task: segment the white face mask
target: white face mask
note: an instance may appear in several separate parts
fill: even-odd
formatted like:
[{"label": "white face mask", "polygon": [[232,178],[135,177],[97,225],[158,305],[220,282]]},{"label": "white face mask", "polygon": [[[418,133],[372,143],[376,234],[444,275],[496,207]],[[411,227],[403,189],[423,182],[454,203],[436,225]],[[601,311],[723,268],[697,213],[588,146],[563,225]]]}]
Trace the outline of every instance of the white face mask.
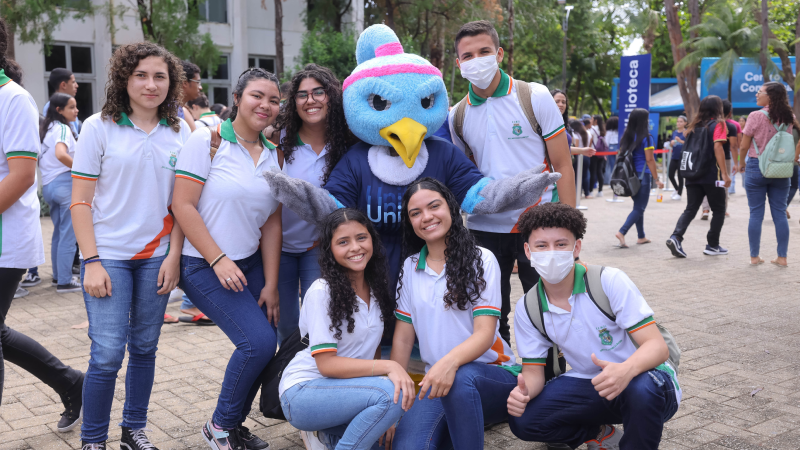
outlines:
[{"label": "white face mask", "polygon": [[460,63],[460,69],[462,77],[466,79],[471,83],[480,89],[485,89],[490,85],[498,69],[497,54],[475,58],[465,62]]},{"label": "white face mask", "polygon": [[570,272],[575,264],[574,257],[575,245],[572,251],[547,251],[535,252],[531,251],[530,257],[531,265],[545,281],[551,284],[556,284],[562,281]]}]

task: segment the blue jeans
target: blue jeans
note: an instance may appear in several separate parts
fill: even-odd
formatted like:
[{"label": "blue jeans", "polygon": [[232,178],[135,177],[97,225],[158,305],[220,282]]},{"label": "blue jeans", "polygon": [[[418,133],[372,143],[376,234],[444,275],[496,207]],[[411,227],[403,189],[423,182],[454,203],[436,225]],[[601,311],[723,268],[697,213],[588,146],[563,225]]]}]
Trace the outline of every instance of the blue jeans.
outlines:
[{"label": "blue jeans", "polygon": [[196,307],[191,301],[184,291],[184,293],[182,296],[182,302],[180,306],[181,311],[182,310],[188,310]]},{"label": "blue jeans", "polygon": [[[607,164],[605,172],[605,180],[610,183],[611,175],[616,161],[617,155],[609,155],[605,158],[607,158]],[[607,151],[614,152],[619,152],[619,144],[609,144],[609,150]]]},{"label": "blue jeans", "polygon": [[279,274],[280,318],[278,326],[278,342],[282,343],[298,326],[300,305],[308,289],[315,280],[320,277],[321,273],[318,261],[319,247],[315,247],[310,250],[299,253],[293,253],[282,251],[281,256]]},{"label": "blue jeans", "polygon": [[517,384],[517,378],[506,370],[493,365],[472,362],[461,366],[457,372],[452,386],[447,396],[434,399],[426,397],[422,400],[417,399],[412,407],[401,420],[397,428],[392,447],[399,450],[466,449],[484,449],[484,426],[504,421],[508,418],[507,403],[508,396]]},{"label": "blue jeans", "polygon": [[[112,296],[96,298],[83,291],[89,323],[88,333],[91,343],[89,367],[85,376],[83,402],[84,412],[80,438],[90,443],[107,441],[110,415],[118,371],[121,367],[127,345],[129,358],[125,381],[125,398],[120,425],[136,429],[146,427],[149,401],[154,379],[156,351],[169,295],[158,295],[157,278],[165,256],[139,260],[104,260],[100,262],[110,277],[112,288]],[[81,281],[85,274],[85,263],[81,260]]]},{"label": "blue jeans", "polygon": [[798,190],[798,185],[800,180],[799,177],[799,169],[796,164],[793,169],[793,176],[791,177],[789,193],[787,199],[787,206],[790,204]]},{"label": "blue jeans", "polygon": [[764,178],[760,171],[758,158],[750,158],[747,163],[745,174],[745,187],[750,213],[748,232],[750,251],[750,257],[759,257],[762,225],[764,217],[766,200],[769,200],[770,210],[774,224],[777,240],[777,252],[779,257],[787,257],[789,237],[789,228],[786,213],[787,201],[790,184],[790,178]]},{"label": "blue jeans", "polygon": [[258,307],[258,300],[265,285],[264,272],[260,250],[252,255],[235,262],[244,275],[248,284],[243,292],[228,291],[221,285],[214,271],[204,259],[183,255],[181,259],[181,277],[180,286],[190,297],[201,311],[218,325],[236,347],[227,366],[216,408],[212,417],[214,424],[225,429],[235,428],[244,422],[260,386],[259,374],[275,354],[277,341],[275,328],[267,319],[266,306]]},{"label": "blue jeans", "polygon": [[639,240],[640,239],[644,239],[645,235],[643,223],[643,219],[645,210],[649,201],[651,181],[651,175],[645,172],[640,189],[636,195],[632,196],[633,204],[633,210],[628,216],[624,224],[619,231],[624,236],[635,223]]},{"label": "blue jeans", "polygon": [[678,408],[674,384],[666,372],[654,369],[640,374],[632,379],[628,386],[618,397],[609,401],[599,396],[590,379],[561,376],[554,379],[544,387],[543,391],[528,404],[522,417],[509,417],[510,428],[514,435],[525,441],[553,443],[565,443],[575,449],[586,441],[597,438],[602,424],[624,424],[625,433],[620,443],[621,450],[657,450],[662,436],[663,424],[673,416]]},{"label": "blue jeans", "polygon": [[72,269],[76,248],[76,239],[73,229],[69,207],[71,203],[72,181],[70,172],[65,172],[48,184],[43,186],[43,196],[49,207],[54,229],[51,244],[51,254],[53,277],[59,286],[69,284],[72,279]]},{"label": "blue jeans", "polygon": [[281,406],[288,421],[293,427],[307,431],[322,431],[320,438],[330,450],[359,449],[377,448],[376,441],[403,416],[402,403],[402,393],[397,403],[393,402],[394,384],[386,377],[364,377],[347,379],[322,378],[299,383],[286,390],[281,397]]}]

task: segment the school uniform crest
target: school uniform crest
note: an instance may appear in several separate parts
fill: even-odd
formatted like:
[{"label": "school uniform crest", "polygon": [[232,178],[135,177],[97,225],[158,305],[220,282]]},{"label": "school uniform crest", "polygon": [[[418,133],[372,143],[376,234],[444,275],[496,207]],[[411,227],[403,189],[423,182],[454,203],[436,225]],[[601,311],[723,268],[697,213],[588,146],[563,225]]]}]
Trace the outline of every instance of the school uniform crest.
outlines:
[{"label": "school uniform crest", "polygon": [[518,123],[520,122],[512,122],[512,130],[513,134],[517,136],[521,135],[523,131],[521,125]]},{"label": "school uniform crest", "polygon": [[170,166],[174,168],[177,162],[177,155],[175,152],[171,152],[170,155],[169,162]]},{"label": "school uniform crest", "polygon": [[613,337],[606,327],[602,327],[600,328],[599,329],[599,336],[600,340],[603,345],[612,345],[613,343]]}]

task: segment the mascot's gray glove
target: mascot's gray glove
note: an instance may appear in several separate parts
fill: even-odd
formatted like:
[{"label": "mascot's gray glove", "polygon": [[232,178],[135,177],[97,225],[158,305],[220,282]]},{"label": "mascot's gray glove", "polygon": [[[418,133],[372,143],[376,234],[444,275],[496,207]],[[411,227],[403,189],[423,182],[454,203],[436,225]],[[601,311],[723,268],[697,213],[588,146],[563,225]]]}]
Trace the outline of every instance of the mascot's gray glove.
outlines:
[{"label": "mascot's gray glove", "polygon": [[540,164],[539,166],[519,173],[513,177],[497,180],[484,178],[470,189],[462,204],[462,209],[466,212],[472,214],[490,214],[529,207],[537,202],[547,187],[553,184],[560,179],[561,174],[544,172],[545,166]]},{"label": "mascot's gray glove", "polygon": [[297,214],[301,219],[319,226],[329,214],[341,206],[327,190],[315,186],[303,180],[290,177],[283,172],[271,171],[265,171],[261,174],[266,179],[275,198],[282,204]]}]

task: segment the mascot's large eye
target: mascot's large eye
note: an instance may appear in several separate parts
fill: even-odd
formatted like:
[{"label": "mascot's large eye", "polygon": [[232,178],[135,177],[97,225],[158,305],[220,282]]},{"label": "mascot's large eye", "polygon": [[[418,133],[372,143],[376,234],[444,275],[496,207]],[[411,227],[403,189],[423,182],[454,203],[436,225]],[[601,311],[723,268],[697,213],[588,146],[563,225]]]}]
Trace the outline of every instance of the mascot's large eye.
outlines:
[{"label": "mascot's large eye", "polygon": [[422,98],[421,101],[421,106],[425,109],[429,109],[433,107],[435,94],[432,94],[427,97]]},{"label": "mascot's large eye", "polygon": [[384,98],[377,94],[369,94],[369,105],[376,111],[385,111],[392,106],[392,102],[389,101],[389,99]]},{"label": "mascot's large eye", "polygon": [[384,98],[379,95],[375,94],[370,94],[368,100],[369,104],[373,109],[377,111],[382,111],[387,110],[391,107],[391,102],[387,99]]}]

